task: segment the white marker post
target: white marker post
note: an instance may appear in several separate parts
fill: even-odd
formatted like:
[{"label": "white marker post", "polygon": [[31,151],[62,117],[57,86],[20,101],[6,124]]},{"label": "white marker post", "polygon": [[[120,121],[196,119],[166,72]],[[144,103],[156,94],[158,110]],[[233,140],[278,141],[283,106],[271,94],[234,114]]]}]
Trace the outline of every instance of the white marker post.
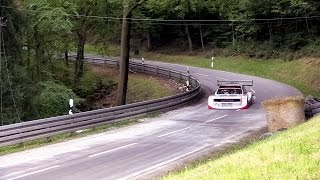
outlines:
[{"label": "white marker post", "polygon": [[144,60],[145,60],[142,56],[142,72],[144,72]]},{"label": "white marker post", "polygon": [[211,66],[212,69],[213,67],[214,57],[212,57]]},{"label": "white marker post", "polygon": [[189,92],[189,87],[190,83],[188,79],[186,82],[186,92]]},{"label": "white marker post", "polygon": [[70,99],[69,102],[70,107],[69,110],[69,115],[72,115],[73,113],[74,100],[72,99]]}]

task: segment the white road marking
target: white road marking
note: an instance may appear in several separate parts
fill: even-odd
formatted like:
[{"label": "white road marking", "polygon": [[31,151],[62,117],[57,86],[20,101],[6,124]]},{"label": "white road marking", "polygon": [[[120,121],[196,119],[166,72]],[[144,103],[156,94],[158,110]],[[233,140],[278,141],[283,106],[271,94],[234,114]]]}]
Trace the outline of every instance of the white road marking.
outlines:
[{"label": "white road marking", "polygon": [[54,166],[43,169],[29,173],[19,176],[8,179],[9,180],[13,180],[21,178],[32,175],[38,173],[50,170],[51,169],[53,169],[58,167],[61,165],[58,165]]},{"label": "white road marking", "polygon": [[139,143],[131,143],[133,144],[129,144],[124,146],[109,150],[95,154],[88,156],[90,158],[95,157],[100,155],[109,153],[117,150],[124,149],[124,148],[132,146],[137,144]]},{"label": "white road marking", "polygon": [[220,77],[216,77],[216,78],[224,80],[231,80],[229,79],[228,79]]},{"label": "white road marking", "polygon": [[228,115],[221,116],[211,120],[209,120],[205,122],[204,123],[204,124],[207,123],[220,119],[225,117],[229,115],[227,114]]},{"label": "white road marking", "polygon": [[158,136],[158,137],[162,137],[176,133],[184,130],[190,129],[192,127],[188,127],[178,130],[168,133]]},{"label": "white road marking", "polygon": [[[191,128],[193,127],[188,127],[178,130],[168,133],[158,136],[160,139],[160,137],[164,137],[172,134],[186,130]],[[229,115],[227,114],[228,115],[224,115],[211,120],[209,120],[203,123],[203,124],[211,122],[225,117]]]},{"label": "white road marking", "polygon": [[254,91],[255,90],[251,88],[251,90],[253,93],[257,93]]},{"label": "white road marking", "polygon": [[237,112],[241,110],[242,109],[239,109],[235,111],[237,111]]},{"label": "white road marking", "polygon": [[204,77],[209,77],[209,75],[198,73],[194,73],[195,75],[206,76]]},{"label": "white road marking", "polygon": [[119,179],[121,180],[125,180],[132,179],[134,178],[135,180],[137,176],[138,176],[156,169],[171,163],[183,158],[187,156],[202,150],[210,146],[204,146],[202,147],[201,147],[190,152],[174,158],[164,162],[158,164],[150,167],[148,168],[134,173],[122,178]]},{"label": "white road marking", "polygon": [[0,179],[3,178],[4,178],[12,176],[19,174],[21,174],[25,172],[26,171],[19,171],[9,174],[6,175],[1,177]]}]

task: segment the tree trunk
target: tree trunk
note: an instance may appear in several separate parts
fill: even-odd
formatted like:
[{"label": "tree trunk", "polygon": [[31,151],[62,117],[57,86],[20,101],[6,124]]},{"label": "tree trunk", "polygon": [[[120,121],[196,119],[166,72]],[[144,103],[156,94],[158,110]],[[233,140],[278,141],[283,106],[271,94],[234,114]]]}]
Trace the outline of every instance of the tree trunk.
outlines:
[{"label": "tree trunk", "polygon": [[268,22],[269,36],[269,41],[271,44],[272,40],[272,27],[270,25],[269,20]]},{"label": "tree trunk", "polygon": [[148,51],[152,51],[153,49],[152,43],[152,39],[151,34],[149,29],[148,28],[147,35],[147,49]]},{"label": "tree trunk", "polygon": [[79,83],[80,79],[83,75],[83,71],[84,57],[84,47],[86,39],[86,32],[84,31],[80,31],[78,34],[78,43],[77,54],[75,68],[75,79],[74,83],[77,84]]},{"label": "tree trunk", "polygon": [[189,30],[189,28],[188,24],[185,24],[185,32],[187,36],[188,40],[189,48],[189,52],[192,52],[193,50],[193,45],[191,37]]},{"label": "tree trunk", "polygon": [[65,50],[64,54],[65,60],[67,67],[69,67],[69,61],[68,54],[68,50]]},{"label": "tree trunk", "polygon": [[42,78],[41,77],[41,63],[43,60],[43,54],[41,54],[45,51],[42,50],[42,47],[38,31],[37,26],[35,26],[34,29],[35,46],[36,65],[36,75],[37,75],[36,79],[39,83],[40,82]]},{"label": "tree trunk", "polygon": [[129,12],[129,5],[128,1],[124,1],[123,20],[122,24],[121,45],[121,53],[120,68],[120,72],[118,85],[117,96],[117,105],[124,105],[126,102],[127,89],[128,81],[129,61],[130,43],[130,38],[131,24],[129,19],[126,19],[131,17],[131,12]]},{"label": "tree trunk", "polygon": [[234,49],[236,41],[235,35],[235,32],[233,22],[232,24],[232,45]]},{"label": "tree trunk", "polygon": [[200,38],[203,52],[204,51],[205,51],[204,43],[203,36],[202,27],[200,24]]}]

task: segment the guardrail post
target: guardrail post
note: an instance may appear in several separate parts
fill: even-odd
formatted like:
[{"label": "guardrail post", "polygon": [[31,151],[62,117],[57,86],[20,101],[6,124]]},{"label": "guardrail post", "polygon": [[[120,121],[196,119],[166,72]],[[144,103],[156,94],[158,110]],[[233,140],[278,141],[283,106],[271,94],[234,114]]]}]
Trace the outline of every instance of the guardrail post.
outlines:
[{"label": "guardrail post", "polygon": [[182,81],[181,72],[179,72],[179,82],[181,82]]},{"label": "guardrail post", "polygon": [[158,67],[156,67],[156,70],[155,75],[158,75]]},{"label": "guardrail post", "polygon": [[168,77],[170,80],[170,71],[172,70],[168,69]]},{"label": "guardrail post", "polygon": [[116,62],[116,69],[118,69],[118,59]]}]

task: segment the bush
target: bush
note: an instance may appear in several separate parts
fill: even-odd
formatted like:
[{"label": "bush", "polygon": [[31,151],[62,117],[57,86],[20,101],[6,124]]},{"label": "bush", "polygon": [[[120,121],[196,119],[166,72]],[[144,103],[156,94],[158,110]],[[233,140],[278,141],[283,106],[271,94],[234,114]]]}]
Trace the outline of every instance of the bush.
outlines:
[{"label": "bush", "polygon": [[75,105],[80,105],[84,100],[80,98],[70,89],[63,85],[58,84],[52,81],[48,81],[40,83],[42,90],[39,96],[38,101],[39,101],[38,106],[38,110],[40,118],[44,118],[53,116],[57,116],[61,115],[68,114],[69,108],[69,99],[74,99],[75,103]]},{"label": "bush", "polygon": [[228,56],[236,56],[241,55],[246,56],[252,58],[256,58],[269,59],[277,57],[279,54],[275,49],[275,44],[268,41],[262,42],[247,41],[245,42],[239,42],[235,43],[235,46],[231,45],[227,47],[223,50],[221,51],[221,55]]},{"label": "bush", "polygon": [[107,94],[111,92],[116,86],[116,82],[112,79],[98,74],[90,71],[87,71],[84,76],[81,80],[80,83],[74,90],[79,96],[83,98],[90,99],[90,95],[91,96],[100,91],[104,91],[103,93]]},{"label": "bush", "polygon": [[316,41],[311,41],[308,45],[304,47],[300,50],[301,54],[303,54],[305,56],[311,56],[320,57],[320,40],[314,40]]}]

